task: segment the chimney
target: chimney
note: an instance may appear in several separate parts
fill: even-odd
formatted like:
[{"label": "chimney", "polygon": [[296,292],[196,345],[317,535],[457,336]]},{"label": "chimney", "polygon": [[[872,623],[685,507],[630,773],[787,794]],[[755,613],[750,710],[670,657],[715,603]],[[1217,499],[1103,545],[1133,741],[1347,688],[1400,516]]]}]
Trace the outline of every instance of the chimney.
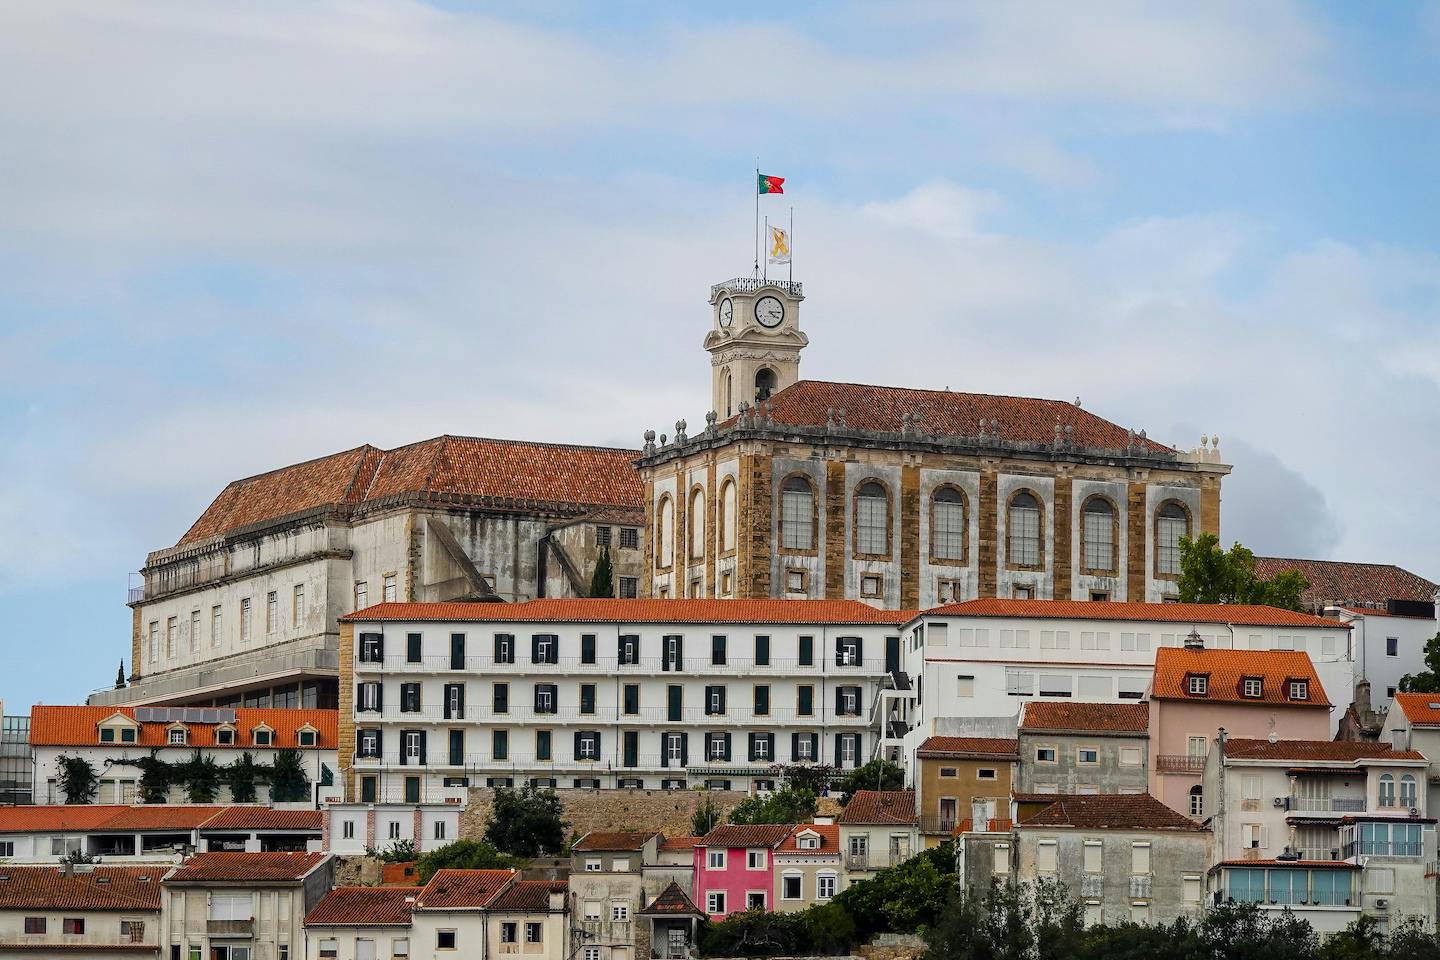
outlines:
[{"label": "chimney", "polygon": [[1204,643],[1203,639],[1196,629],[1192,627],[1192,631],[1184,638],[1184,648],[1188,650],[1204,650]]}]

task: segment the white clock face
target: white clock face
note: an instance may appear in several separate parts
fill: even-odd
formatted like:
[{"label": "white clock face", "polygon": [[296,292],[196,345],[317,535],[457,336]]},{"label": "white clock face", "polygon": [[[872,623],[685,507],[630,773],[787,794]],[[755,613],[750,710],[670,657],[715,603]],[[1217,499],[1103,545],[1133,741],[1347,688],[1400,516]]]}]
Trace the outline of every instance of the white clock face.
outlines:
[{"label": "white clock face", "polygon": [[727,297],[721,301],[719,308],[718,318],[721,327],[727,329],[731,326],[733,319],[734,306],[732,300]]},{"label": "white clock face", "polygon": [[765,296],[755,302],[754,311],[756,320],[764,327],[771,328],[779,326],[783,322],[785,310],[782,302],[774,296]]}]

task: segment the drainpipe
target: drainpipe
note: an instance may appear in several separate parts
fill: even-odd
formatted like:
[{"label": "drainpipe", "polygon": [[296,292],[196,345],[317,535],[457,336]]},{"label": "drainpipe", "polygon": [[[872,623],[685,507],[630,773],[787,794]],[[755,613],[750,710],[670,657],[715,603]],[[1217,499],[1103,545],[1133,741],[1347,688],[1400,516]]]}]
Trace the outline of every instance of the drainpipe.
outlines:
[{"label": "drainpipe", "polygon": [[1220,821],[1219,828],[1214,831],[1218,838],[1219,849],[1216,859],[1217,864],[1225,860],[1225,781],[1225,749],[1227,738],[1227,730],[1221,726],[1218,730],[1217,787],[1218,798],[1216,818]]}]

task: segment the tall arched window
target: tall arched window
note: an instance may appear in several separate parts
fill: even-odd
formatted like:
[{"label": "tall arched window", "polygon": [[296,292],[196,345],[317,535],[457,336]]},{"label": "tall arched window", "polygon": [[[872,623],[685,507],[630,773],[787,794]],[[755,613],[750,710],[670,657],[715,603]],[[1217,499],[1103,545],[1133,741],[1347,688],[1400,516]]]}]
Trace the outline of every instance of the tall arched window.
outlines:
[{"label": "tall arched window", "polygon": [[888,535],[889,531],[888,505],[888,495],[883,485],[873,480],[862,484],[857,491],[855,505],[856,527],[856,551],[861,554],[878,555],[889,555]]},{"label": "tall arched window", "polygon": [[720,548],[722,552],[727,552],[735,549],[736,532],[736,486],[734,480],[726,479],[722,485],[718,506],[719,512]]},{"label": "tall arched window", "polygon": [[1409,774],[1403,774],[1400,780],[1399,791],[1399,803],[1401,807],[1412,808],[1417,806],[1417,788],[1415,778]]},{"label": "tall arched window", "polygon": [[662,497],[657,511],[656,548],[656,565],[662,568],[671,566],[673,559],[673,534],[674,512],[673,504],[670,497],[667,495]]},{"label": "tall arched window", "polygon": [[1115,568],[1115,510],[1109,500],[1096,496],[1088,499],[1082,507],[1082,552],[1083,568],[1088,571],[1112,572]]},{"label": "tall arched window", "polygon": [[1195,785],[1190,788],[1189,793],[1189,814],[1193,817],[1199,817],[1203,815],[1204,806],[1203,801],[1203,788],[1199,785]]},{"label": "tall arched window", "polygon": [[1011,497],[1007,519],[1008,563],[1015,566],[1036,567],[1041,565],[1041,512],[1039,500],[1030,491],[1022,491]]},{"label": "tall arched window", "polygon": [[1396,805],[1395,783],[1393,775],[1386,773],[1379,778],[1378,791],[1378,806],[1383,807],[1392,807]]},{"label": "tall arched window", "polygon": [[704,493],[702,489],[696,488],[692,493],[689,504],[690,554],[691,559],[702,559],[705,554],[705,504]]},{"label": "tall arched window", "polygon": [[814,489],[809,480],[800,476],[792,476],[785,481],[782,488],[781,540],[783,549],[810,551],[815,549],[814,519],[815,509],[815,498]]},{"label": "tall arched window", "polygon": [[725,410],[725,417],[733,416],[733,380],[732,375],[728,369],[723,372],[723,398]]},{"label": "tall arched window", "polygon": [[963,494],[955,487],[945,486],[935,490],[932,503],[931,548],[934,559],[963,562],[965,556],[966,534],[965,504]]},{"label": "tall arched window", "polygon": [[1156,519],[1156,548],[1157,572],[1162,575],[1178,576],[1180,572],[1180,538],[1189,536],[1189,514],[1182,505],[1175,501],[1169,501],[1161,506]]}]

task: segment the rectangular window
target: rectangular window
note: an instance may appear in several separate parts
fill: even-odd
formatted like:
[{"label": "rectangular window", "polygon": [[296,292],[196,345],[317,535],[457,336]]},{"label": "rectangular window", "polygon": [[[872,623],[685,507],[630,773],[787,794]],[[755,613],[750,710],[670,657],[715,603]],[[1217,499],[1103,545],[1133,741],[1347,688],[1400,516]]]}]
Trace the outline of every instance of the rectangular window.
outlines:
[{"label": "rectangular window", "polygon": [[1195,674],[1192,674],[1187,677],[1187,690],[1190,695],[1203,696],[1207,694],[1208,688],[1208,676]]},{"label": "rectangular window", "polygon": [[1134,767],[1140,766],[1142,762],[1142,753],[1140,747],[1133,747],[1121,746],[1119,753],[1119,762],[1121,766]]},{"label": "rectangular window", "polygon": [[1132,842],[1132,875],[1148,875],[1151,871],[1150,846],[1149,842]]},{"label": "rectangular window", "polygon": [[496,730],[492,732],[492,756],[494,760],[504,760],[508,759],[508,731],[502,730]]},{"label": "rectangular window", "polygon": [[1081,747],[1077,749],[1076,763],[1084,765],[1091,765],[1098,764],[1099,760],[1098,753],[1098,748],[1090,747]]},{"label": "rectangular window", "polygon": [[611,545],[612,539],[612,529],[610,526],[600,525],[595,527],[596,542],[597,546],[607,546]]},{"label": "rectangular window", "polygon": [[580,689],[580,704],[579,713],[586,715],[590,715],[596,712],[596,684],[581,684]]},{"label": "rectangular window", "polygon": [[812,716],[814,712],[814,689],[813,685],[803,685],[797,688],[797,714],[800,716]]},{"label": "rectangular window", "polygon": [[757,717],[769,716],[770,711],[770,689],[768,685],[756,685],[753,690],[753,714]]},{"label": "rectangular window", "polygon": [[747,869],[752,870],[765,870],[767,865],[766,851],[762,850],[749,850],[747,853]]},{"label": "rectangular window", "polygon": [[875,599],[881,598],[883,594],[883,577],[877,574],[867,574],[860,577],[860,594],[862,598]]},{"label": "rectangular window", "polygon": [[1386,655],[1389,657],[1398,657],[1398,638],[1394,637],[1387,637],[1386,642]]},{"label": "rectangular window", "polygon": [[814,636],[800,636],[798,639],[799,644],[798,659],[800,666],[814,666]]},{"label": "rectangular window", "polygon": [[638,528],[622,527],[620,530],[620,547],[623,549],[636,549],[638,546],[638,539],[639,533]]},{"label": "rectangular window", "polygon": [[550,761],[552,758],[552,733],[548,730],[536,730],[536,759],[540,761]]},{"label": "rectangular window", "polygon": [[518,938],[518,924],[515,922],[503,922],[501,925],[501,942],[508,944],[516,943]]},{"label": "rectangular window", "polygon": [[398,599],[397,592],[397,578],[396,574],[388,574],[384,576],[382,583],[382,595],[384,602],[394,602]]},{"label": "rectangular window", "polygon": [[46,933],[46,929],[47,921],[45,917],[24,917],[24,933],[28,935],[42,935]]},{"label": "rectangular window", "polygon": [[1066,675],[1046,675],[1042,674],[1039,678],[1039,695],[1053,697],[1071,697],[1073,677]]},{"label": "rectangular window", "polygon": [[68,935],[83,935],[85,932],[85,922],[84,918],[64,918],[62,921],[62,933]]},{"label": "rectangular window", "polygon": [[212,646],[219,646],[221,642],[223,631],[223,621],[222,606],[218,605],[213,605],[211,612],[211,638]]},{"label": "rectangular window", "polygon": [[274,633],[278,628],[279,624],[278,611],[278,591],[268,591],[266,599],[266,634]]},{"label": "rectangular window", "polygon": [[508,713],[508,683],[495,683],[493,686],[493,702],[492,711],[497,714],[504,714]]},{"label": "rectangular window", "polygon": [[1006,671],[1007,694],[1013,696],[1033,696],[1035,687],[1035,674],[1023,671]]},{"label": "rectangular window", "polygon": [[1289,682],[1289,697],[1293,700],[1304,700],[1308,699],[1308,682],[1304,680],[1293,680]]},{"label": "rectangular window", "polygon": [[418,633],[407,633],[406,648],[407,654],[406,663],[417,664],[422,663],[422,635]]},{"label": "rectangular window", "polygon": [[436,933],[436,949],[443,950],[452,950],[456,948],[457,935],[455,930],[438,930]]},{"label": "rectangular window", "polygon": [[298,628],[304,624],[306,614],[305,603],[305,588],[303,584],[297,584],[293,587],[292,604],[292,626]]},{"label": "rectangular window", "polygon": [[1037,846],[1036,868],[1039,873],[1054,874],[1056,870],[1057,860],[1057,844],[1055,840],[1040,840]]},{"label": "rectangular window", "polygon": [[251,598],[243,598],[241,601],[241,639],[242,643],[249,643],[251,639]]},{"label": "rectangular window", "polygon": [[1098,840],[1085,840],[1083,846],[1083,870],[1087,873],[1100,873],[1102,869],[1102,842]]},{"label": "rectangular window", "polygon": [[597,637],[593,634],[586,634],[581,636],[581,664],[595,664],[597,656]]},{"label": "rectangular window", "polygon": [[707,849],[707,869],[714,870],[724,870],[726,865],[726,851],[723,849]]},{"label": "rectangular window", "polygon": [[962,675],[957,678],[957,695],[962,698],[972,698],[974,695],[974,681],[975,679],[973,675]]},{"label": "rectangular window", "polygon": [[618,597],[626,599],[632,599],[638,597],[638,578],[634,577],[625,577],[623,576],[618,578]]},{"label": "rectangular window", "polygon": [[629,907],[628,903],[621,901],[612,901],[611,906],[611,918],[612,922],[628,922],[629,916]]},{"label": "rectangular window", "polygon": [[787,900],[798,900],[802,898],[802,877],[798,874],[785,874],[782,879],[782,899]]},{"label": "rectangular window", "polygon": [[726,897],[724,891],[709,891],[706,897],[706,908],[708,913],[713,914],[726,914]]},{"label": "rectangular window", "polygon": [[527,922],[525,926],[525,943],[538,944],[542,942],[542,924],[538,922]]},{"label": "rectangular window", "polygon": [[375,943],[373,939],[363,938],[357,938],[355,941],[355,960],[375,960],[376,955],[375,950]]},{"label": "rectangular window", "polygon": [[712,665],[725,665],[727,661],[727,638],[724,636],[712,636]]}]

